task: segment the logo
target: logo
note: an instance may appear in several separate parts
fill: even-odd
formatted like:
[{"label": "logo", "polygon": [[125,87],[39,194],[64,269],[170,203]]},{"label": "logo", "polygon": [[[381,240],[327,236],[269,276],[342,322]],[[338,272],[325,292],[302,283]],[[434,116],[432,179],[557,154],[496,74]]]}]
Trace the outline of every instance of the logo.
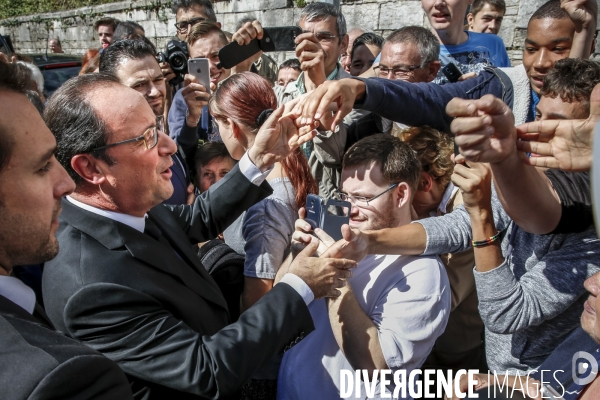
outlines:
[{"label": "logo", "polygon": [[[596,359],[590,354],[584,351],[579,351],[573,355],[572,362],[572,377],[574,383],[581,386],[585,386],[592,382],[595,378],[598,372],[598,363]],[[581,377],[589,372],[586,377]],[[580,361],[584,359],[587,361]]]}]

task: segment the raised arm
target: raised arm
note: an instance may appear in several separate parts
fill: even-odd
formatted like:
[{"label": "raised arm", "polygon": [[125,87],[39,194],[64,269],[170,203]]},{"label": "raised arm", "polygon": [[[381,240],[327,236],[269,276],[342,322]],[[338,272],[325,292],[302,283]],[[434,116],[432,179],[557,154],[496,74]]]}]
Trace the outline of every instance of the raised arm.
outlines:
[{"label": "raised arm", "polygon": [[597,23],[598,7],[597,0],[561,0],[561,6],[568,14],[575,25],[575,32],[569,56],[571,58],[588,59],[593,51],[594,37],[596,29]]}]

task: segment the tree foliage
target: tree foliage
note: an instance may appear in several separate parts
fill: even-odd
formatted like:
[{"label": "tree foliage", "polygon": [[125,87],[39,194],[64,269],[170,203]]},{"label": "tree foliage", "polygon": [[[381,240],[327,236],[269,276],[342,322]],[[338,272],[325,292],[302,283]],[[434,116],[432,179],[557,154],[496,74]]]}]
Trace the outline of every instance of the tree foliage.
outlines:
[{"label": "tree foliage", "polygon": [[0,0],[0,20],[12,17],[64,10],[74,9],[82,7],[98,5],[108,3],[112,3],[117,2],[114,0]]}]

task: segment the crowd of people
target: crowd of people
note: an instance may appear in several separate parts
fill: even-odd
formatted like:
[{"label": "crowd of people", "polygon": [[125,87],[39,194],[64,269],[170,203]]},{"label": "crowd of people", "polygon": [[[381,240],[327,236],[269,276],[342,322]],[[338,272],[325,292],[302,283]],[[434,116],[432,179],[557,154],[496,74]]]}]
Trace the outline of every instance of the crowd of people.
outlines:
[{"label": "crowd of people", "polygon": [[[500,375],[507,389],[529,398],[599,399],[600,379],[595,378],[600,355],[600,243],[594,223],[590,177],[593,132],[600,117],[600,63],[592,60],[598,14],[597,0],[549,0],[533,12],[528,22],[521,65],[512,66],[499,32],[506,9],[504,0],[420,0],[431,27],[400,26],[384,38],[359,26],[349,29],[338,6],[312,1],[299,12],[295,57],[279,64],[261,51],[228,70],[220,65],[219,50],[233,41],[242,47],[265,35],[261,22],[250,17],[239,20],[234,33],[224,32],[210,0],[173,0],[178,48],[190,58],[208,59],[210,87],[191,74],[180,75],[135,22],[101,18],[94,23],[100,46],[85,53],[81,71],[46,99],[42,73],[24,55],[0,53],[0,218],[0,384],[2,399],[342,399],[343,372],[360,370],[368,377],[385,370],[406,372],[436,370],[453,384],[448,398],[497,385]],[[307,205],[317,202],[323,213],[346,221],[337,232],[308,218]],[[378,380],[373,398],[386,398],[399,382]],[[575,356],[584,352],[592,358],[576,372],[591,379],[575,379]],[[365,398],[369,383],[357,377],[352,398]],[[439,381],[429,382],[420,380],[442,399]],[[51,52],[63,52],[59,39],[48,42]],[[475,382],[457,371],[478,370]],[[553,371],[551,383],[542,371]]]}]

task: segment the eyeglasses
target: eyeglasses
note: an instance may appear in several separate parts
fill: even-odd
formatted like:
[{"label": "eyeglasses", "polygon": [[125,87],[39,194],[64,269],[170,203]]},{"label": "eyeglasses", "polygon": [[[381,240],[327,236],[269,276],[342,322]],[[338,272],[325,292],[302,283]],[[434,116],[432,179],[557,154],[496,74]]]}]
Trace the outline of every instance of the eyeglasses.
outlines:
[{"label": "eyeglasses", "polygon": [[377,66],[373,68],[376,74],[381,78],[388,78],[390,70],[394,76],[399,79],[410,76],[413,71],[422,67],[422,65],[417,65],[415,66],[401,66],[394,68],[388,68],[384,66]]},{"label": "eyeglasses", "polygon": [[196,24],[207,20],[206,18],[200,17],[196,17],[198,18],[194,18],[187,21],[181,21],[174,24],[176,28],[179,33],[183,33],[187,32],[190,27],[195,25]]},{"label": "eyeglasses", "polygon": [[[333,39],[337,38],[337,36],[329,32],[314,32],[315,37],[319,42],[324,43],[329,43],[333,41]],[[310,31],[309,31],[303,31],[303,33],[314,33]]]},{"label": "eyeglasses", "polygon": [[347,201],[359,207],[368,207],[369,203],[373,201],[381,196],[399,185],[399,183],[395,183],[390,186],[383,192],[371,198],[367,198],[363,196],[359,196],[351,195],[338,191],[335,193],[338,200]]},{"label": "eyeglasses", "polygon": [[163,116],[156,116],[156,125],[147,129],[141,136],[110,144],[92,149],[90,152],[94,152],[112,147],[123,144],[139,141],[143,140],[147,149],[149,150],[153,148],[157,145],[158,141],[158,132],[164,132],[164,125]]}]

